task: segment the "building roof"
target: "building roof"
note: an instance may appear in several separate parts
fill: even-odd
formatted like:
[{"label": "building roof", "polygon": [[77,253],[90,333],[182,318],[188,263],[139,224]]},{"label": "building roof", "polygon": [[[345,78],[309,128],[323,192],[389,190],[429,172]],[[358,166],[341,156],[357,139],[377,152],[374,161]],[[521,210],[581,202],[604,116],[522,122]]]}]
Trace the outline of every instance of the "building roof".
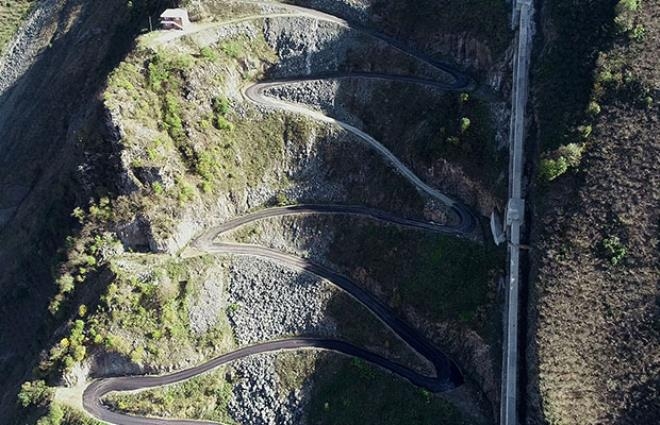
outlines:
[{"label": "building roof", "polygon": [[162,18],[186,18],[188,17],[188,13],[186,9],[178,8],[176,9],[167,9],[159,16]]}]

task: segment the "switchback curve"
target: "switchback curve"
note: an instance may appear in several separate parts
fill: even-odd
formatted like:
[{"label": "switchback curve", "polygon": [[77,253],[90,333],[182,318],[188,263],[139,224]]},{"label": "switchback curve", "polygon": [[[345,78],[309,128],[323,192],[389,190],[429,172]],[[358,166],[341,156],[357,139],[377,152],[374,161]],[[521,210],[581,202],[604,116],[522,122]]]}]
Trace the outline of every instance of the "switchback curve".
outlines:
[{"label": "switchback curve", "polygon": [[[303,349],[324,349],[363,359],[408,380],[413,384],[433,392],[446,391],[462,384],[462,374],[456,365],[422,336],[392,313],[386,306],[346,277],[312,261],[260,246],[215,242],[217,236],[246,224],[266,218],[298,214],[342,214],[362,216],[396,225],[461,236],[473,232],[477,219],[468,208],[426,184],[376,139],[356,127],[303,106],[267,96],[266,91],[277,86],[311,80],[356,78],[385,80],[424,85],[445,90],[472,90],[473,81],[450,65],[440,63],[420,54],[413,53],[399,42],[370,30],[356,27],[348,21],[317,11],[296,6],[277,4],[296,13],[334,22],[368,34],[415,58],[452,75],[454,82],[449,83],[400,75],[355,73],[295,77],[258,83],[246,88],[243,95],[250,101],[263,106],[306,115],[318,120],[338,125],[366,142],[417,188],[444,204],[457,214],[459,222],[456,226],[443,225],[398,217],[391,213],[358,206],[326,205],[300,205],[262,210],[231,221],[207,231],[192,243],[204,253],[256,256],[272,260],[293,268],[316,275],[333,283],[365,306],[412,348],[431,362],[436,370],[436,376],[425,376],[376,354],[339,340],[315,338],[294,338],[257,344],[225,354],[195,367],[164,376],[129,376],[96,380],[85,389],[83,396],[83,406],[87,412],[104,421],[115,424],[135,425],[140,424],[216,424],[197,420],[174,420],[138,417],[111,411],[102,405],[101,398],[110,392],[131,391],[168,385],[187,380],[234,360],[261,353]],[[260,4],[267,2],[246,2]]]}]

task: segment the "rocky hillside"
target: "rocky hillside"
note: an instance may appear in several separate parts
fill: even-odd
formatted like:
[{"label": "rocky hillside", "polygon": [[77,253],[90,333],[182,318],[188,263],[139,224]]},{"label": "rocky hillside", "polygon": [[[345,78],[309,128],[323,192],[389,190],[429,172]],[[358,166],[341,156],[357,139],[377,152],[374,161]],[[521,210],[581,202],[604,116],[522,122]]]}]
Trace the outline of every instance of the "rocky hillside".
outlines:
[{"label": "rocky hillside", "polygon": [[[22,316],[25,323],[6,335],[41,356],[13,373],[18,376],[35,366],[32,383],[23,385],[19,400],[29,407],[17,421],[75,421],[81,389],[90,377],[178,370],[250,344],[297,335],[342,338],[423,372],[430,366],[359,303],[322,279],[258,258],[208,254],[191,248],[189,243],[211,226],[269,207],[305,203],[360,205],[407,217],[454,225],[458,219],[451,210],[415,186],[367,143],[334,125],[252,102],[244,90],[259,80],[344,72],[407,75],[446,84],[452,77],[388,42],[329,20],[289,12],[282,6],[208,1],[191,4],[193,15],[203,20],[190,33],[156,32],[140,36],[125,57],[113,31],[128,35],[148,5],[134,4],[108,28],[96,23],[107,16],[65,1],[59,17],[77,44],[107,42],[118,56],[91,55],[82,67],[69,57],[43,55],[70,67],[73,77],[88,70],[87,64],[107,64],[108,74],[84,83],[80,93],[58,96],[64,109],[79,101],[71,116],[49,115],[48,127],[31,127],[26,136],[43,136],[30,146],[14,145],[15,156],[26,164],[29,152],[45,147],[34,162],[35,184],[27,188],[11,185],[19,196],[7,201],[2,260],[15,265],[15,276],[29,266],[18,245],[24,239],[45,241],[38,248],[58,260],[33,266],[21,285],[7,288],[5,314]],[[408,423],[416,413],[425,418],[445,416],[448,423],[491,423],[498,403],[499,333],[497,279],[502,272],[502,255],[478,230],[468,238],[424,233],[347,217],[291,217],[245,226],[226,236],[232,241],[257,243],[319,262],[352,278],[448,353],[464,369],[468,384],[450,395],[432,395],[362,362],[311,352],[246,358],[212,375],[147,393],[132,402],[121,395],[106,401],[117,409],[134,413],[189,417],[249,424],[300,423],[346,423],[347,419],[391,417],[391,423]],[[406,41],[412,48],[441,59],[454,54],[466,36],[474,38],[455,60],[479,79],[478,90],[423,89],[401,81],[323,79],[294,83],[268,91],[270,97],[302,105],[349,123],[373,135],[423,181],[486,214],[503,203],[504,173],[502,143],[506,118],[504,78],[507,58],[505,21],[496,20],[497,40],[485,37],[469,19],[465,33],[455,34],[459,25],[445,25],[454,42],[440,37],[431,47],[409,28],[398,34],[374,12],[386,6],[365,4],[358,13],[342,5],[343,16]],[[468,19],[464,6],[428,5],[432,21],[446,9],[457,19]],[[6,96],[34,89],[27,79],[41,64],[40,59]],[[60,147],[42,133],[48,129],[63,136]],[[70,82],[52,81],[65,95]],[[31,287],[44,288],[42,298],[32,296]],[[368,396],[378,389],[384,396],[377,399]],[[46,322],[49,327],[36,329],[35,322]],[[7,356],[6,368],[18,360]],[[349,408],[348,399],[363,400]],[[9,389],[7,407],[14,403]],[[395,414],[383,411],[397,405]],[[353,382],[357,370],[363,379]]]},{"label": "rocky hillside", "polygon": [[657,2],[632,0],[617,2],[578,1],[568,5],[546,3],[541,12],[544,48],[537,62],[534,102],[542,151],[536,188],[536,223],[533,235],[532,309],[529,345],[529,387],[528,424],[628,424],[655,423],[660,415],[658,392],[660,371],[660,327],[658,243],[658,214],[660,163],[658,87],[660,82],[657,51],[660,45],[659,8]]},{"label": "rocky hillside", "polygon": [[[0,59],[2,81],[0,85],[0,228],[0,264],[3,270],[0,280],[0,312],[12,326],[0,326],[0,367],[5,377],[1,385],[0,418],[11,418],[16,407],[15,396],[19,386],[38,361],[38,356],[59,322],[52,320],[47,308],[50,299],[54,294],[53,271],[62,258],[57,255],[65,248],[65,238],[72,228],[71,212],[77,202],[86,202],[89,195],[79,177],[79,166],[86,162],[85,153],[91,150],[79,144],[78,132],[86,121],[101,117],[101,108],[95,96],[100,92],[108,74],[129,48],[142,20],[145,2],[133,2],[135,7],[129,11],[124,1],[42,1],[35,5],[36,13],[45,13],[38,19],[28,18],[35,26],[27,25],[11,44],[20,47]],[[113,152],[107,147],[94,153],[94,157],[101,162]]]},{"label": "rocky hillside", "polygon": [[0,30],[0,54],[7,50],[8,45],[29,13],[34,2],[31,0],[11,0],[2,3],[0,6],[0,19],[2,20],[3,24],[2,30]]}]

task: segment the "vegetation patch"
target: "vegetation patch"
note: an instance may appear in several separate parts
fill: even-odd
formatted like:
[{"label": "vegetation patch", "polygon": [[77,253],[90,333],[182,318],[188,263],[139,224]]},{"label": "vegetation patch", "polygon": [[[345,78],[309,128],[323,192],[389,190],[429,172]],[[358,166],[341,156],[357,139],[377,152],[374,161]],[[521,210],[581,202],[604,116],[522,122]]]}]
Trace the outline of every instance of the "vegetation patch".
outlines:
[{"label": "vegetation patch", "polygon": [[35,0],[3,0],[0,4],[0,22],[2,22],[2,26],[0,29],[0,55],[4,52],[5,48],[31,10],[36,2]]},{"label": "vegetation patch", "polygon": [[[288,119],[282,114],[272,114],[264,118],[253,112],[239,117],[234,110],[234,101],[224,96],[221,89],[207,91],[207,87],[223,86],[222,79],[227,70],[236,70],[246,81],[256,78],[264,67],[277,60],[261,35],[253,38],[238,36],[201,48],[188,46],[189,52],[173,51],[163,47],[151,48],[144,44],[116,69],[104,94],[107,106],[122,120],[124,135],[122,142],[132,158],[130,166],[138,177],[144,169],[167,169],[172,178],[162,181],[145,181],[145,192],[132,208],[150,212],[154,233],[161,238],[171,232],[174,218],[162,212],[174,211],[194,202],[216,199],[218,194],[244,190],[263,182],[270,172],[283,158],[284,136],[303,126],[301,119]],[[193,102],[186,100],[186,94],[192,90],[192,86],[205,88],[195,91],[203,96]],[[243,65],[246,60],[260,65],[255,69],[246,69]]]},{"label": "vegetation patch", "polygon": [[178,384],[156,389],[145,390],[135,394],[124,394],[118,393],[107,396],[104,400],[108,405],[114,409],[137,416],[202,420],[213,421],[228,425],[235,424],[228,412],[227,407],[232,395],[232,384],[228,379],[226,370],[222,367],[214,371]]},{"label": "vegetation patch", "polygon": [[223,309],[219,311],[215,326],[202,335],[196,335],[190,328],[189,310],[206,278],[223,279],[222,266],[216,265],[212,257],[205,257],[183,260],[166,257],[151,256],[131,259],[127,257],[114,259],[111,266],[115,277],[106,290],[95,310],[88,315],[86,306],[81,306],[78,318],[71,325],[68,335],[51,349],[48,356],[40,365],[42,373],[69,369],[77,362],[81,362],[90,351],[99,349],[120,354],[137,364],[158,367],[202,357],[209,357],[220,352],[229,351],[234,345],[233,336]]},{"label": "vegetation patch", "polygon": [[366,271],[367,275],[378,283],[385,299],[401,315],[405,308],[412,307],[428,319],[434,321],[456,321],[484,333],[487,328],[486,321],[488,306],[494,299],[493,282],[496,274],[501,271],[503,253],[480,243],[448,236],[403,230],[392,226],[353,223],[351,227],[344,225],[339,227],[338,236],[333,242],[329,257],[332,261],[360,274],[360,270]]},{"label": "vegetation patch", "polygon": [[312,425],[336,425],[367,424],[400,425],[443,423],[447,425],[467,425],[473,423],[461,415],[458,409],[440,396],[418,388],[399,378],[361,360],[328,355],[318,364],[313,380],[309,406],[308,423]]},{"label": "vegetation patch", "polygon": [[608,259],[613,266],[615,266],[621,262],[625,257],[627,253],[627,249],[618,236],[611,236],[603,239],[602,243],[602,247]]},{"label": "vegetation patch", "polygon": [[28,422],[35,425],[102,425],[103,423],[92,418],[85,413],[78,410],[57,402],[50,402],[45,405],[30,404],[22,406],[37,409],[38,418],[31,418]]},{"label": "vegetation patch", "polygon": [[[660,195],[657,168],[660,158],[658,104],[654,96],[658,82],[658,64],[657,47],[660,6],[657,2],[629,0],[599,2],[584,0],[573,2],[545,2],[540,16],[547,43],[538,60],[535,100],[542,151],[540,177],[555,181],[544,188],[534,222],[539,228],[533,241],[532,260],[537,269],[531,297],[535,304],[534,340],[529,354],[530,382],[539,394],[528,398],[530,421],[555,425],[599,422],[604,424],[651,423],[657,419],[658,357],[660,350],[660,330],[658,318],[657,251],[654,246],[658,228],[657,199]],[[557,177],[568,165],[569,157],[560,151],[574,144],[580,145],[583,152],[578,173]]]},{"label": "vegetation patch", "polygon": [[504,196],[506,189],[504,179],[498,179],[505,168],[506,160],[504,152],[496,150],[495,128],[487,102],[467,93],[441,93],[423,86],[396,82],[387,84],[379,83],[383,87],[374,89],[371,96],[365,98],[354,84],[340,86],[339,94],[351,112],[363,122],[366,130],[400,158],[404,159],[422,177],[441,160],[460,166],[471,179],[481,183],[491,192]]}]

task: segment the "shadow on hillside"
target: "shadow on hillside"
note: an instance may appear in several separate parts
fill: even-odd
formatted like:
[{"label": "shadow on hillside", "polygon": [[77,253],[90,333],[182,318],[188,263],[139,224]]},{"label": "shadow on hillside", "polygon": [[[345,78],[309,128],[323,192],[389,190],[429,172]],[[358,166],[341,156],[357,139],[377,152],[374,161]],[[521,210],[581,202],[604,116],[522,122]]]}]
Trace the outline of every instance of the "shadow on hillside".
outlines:
[{"label": "shadow on hillside", "polygon": [[[78,166],[87,161],[108,165],[112,163],[112,147],[106,146],[98,158],[87,158],[76,132],[92,129],[93,137],[102,134],[102,109],[97,97],[109,73],[128,52],[150,6],[151,0],[134,1],[132,10],[127,9],[127,2],[118,0],[71,0],[65,2],[54,18],[55,34],[30,67],[0,98],[0,113],[3,117],[0,133],[0,206],[11,213],[5,215],[6,221],[0,231],[0,315],[4,318],[0,333],[0,370],[3,375],[1,391],[0,417],[20,420],[15,413],[17,388],[38,363],[40,350],[44,349],[63,320],[53,318],[46,307],[55,290],[53,274],[66,238],[75,228],[70,214],[75,203],[85,204],[89,192]],[[91,181],[98,185],[91,189],[106,192],[113,188]],[[102,146],[103,139],[94,142]]]},{"label": "shadow on hillside", "polygon": [[[415,66],[404,69],[397,62],[397,56],[387,49],[377,46],[378,43],[366,36],[362,37],[352,32],[343,32],[325,43],[321,49],[315,50],[303,45],[297,55],[281,58],[278,64],[271,70],[266,78],[287,78],[309,75],[339,72],[379,72],[415,76],[419,70]],[[425,125],[424,113],[437,113],[442,106],[441,102],[435,109],[427,110],[423,108],[415,109],[416,113],[400,122],[394,122],[377,113],[370,114],[367,131],[373,131],[375,137],[381,136],[388,139],[384,142],[390,149],[399,154],[402,161],[425,180],[424,163],[417,163],[411,153],[399,150],[395,143],[404,141],[390,136],[391,132],[398,135],[406,132],[407,127]],[[356,121],[361,119],[360,112],[368,106],[363,99],[355,99],[360,93],[361,82],[357,80],[338,80],[335,84],[338,103],[345,101],[354,105],[342,104],[338,107],[348,106],[355,115]],[[392,104],[387,106],[392,114],[397,110],[404,111],[412,108],[405,102],[429,102],[440,93],[433,93],[433,90],[414,89],[402,84],[396,88],[404,91],[404,95],[391,95]],[[344,173],[359,173],[367,164],[360,161],[360,156],[355,152],[347,151],[339,155],[345,156],[344,163],[339,165]],[[373,203],[373,194],[366,183],[365,187],[350,189],[362,191],[362,199],[359,195],[352,197],[359,203],[401,212],[385,204]],[[429,140],[419,141],[420,134],[413,132],[407,135],[405,142],[424,143]],[[338,104],[334,103],[323,108],[328,115],[336,117]],[[386,90],[395,88],[386,83],[373,83],[374,85],[383,84],[384,89],[383,96],[374,97],[380,101],[388,99]],[[332,299],[330,307],[336,310],[345,309],[347,304]],[[341,249],[332,241],[334,256],[340,256]],[[486,408],[489,413],[495,410],[496,400],[490,400],[493,405]],[[419,210],[405,215],[422,216],[424,212]],[[359,244],[353,248],[359,251],[370,248]],[[450,186],[440,188],[456,196]],[[288,38],[280,35],[277,39],[279,44]],[[371,160],[385,162],[378,156],[374,155]],[[413,187],[405,182],[406,190],[415,191]],[[391,127],[397,125],[401,128],[392,131]],[[406,247],[392,247],[397,251]],[[271,30],[275,25],[271,24],[267,26]],[[374,62],[370,57],[379,57]],[[343,313],[350,316],[350,310]],[[367,280],[374,277],[364,276]],[[285,22],[278,26],[287,26]],[[314,198],[305,201],[314,202]],[[488,395],[497,398],[496,394]],[[443,152],[435,152],[441,156]],[[390,186],[385,190],[393,190]],[[359,122],[354,122],[360,127]]]}]

